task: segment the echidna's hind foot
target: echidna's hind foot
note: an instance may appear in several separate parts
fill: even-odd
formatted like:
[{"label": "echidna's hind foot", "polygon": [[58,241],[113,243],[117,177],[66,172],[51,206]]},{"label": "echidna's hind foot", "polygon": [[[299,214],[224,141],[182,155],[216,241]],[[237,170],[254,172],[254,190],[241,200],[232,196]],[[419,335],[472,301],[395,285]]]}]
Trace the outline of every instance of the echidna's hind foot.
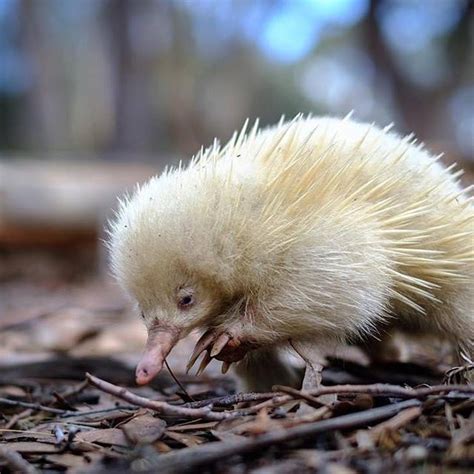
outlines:
[{"label": "echidna's hind foot", "polygon": [[242,361],[237,364],[236,369],[237,374],[242,378],[244,386],[243,389],[249,391],[270,391],[274,385],[284,385],[297,388],[301,382],[301,378],[298,375],[297,370],[284,362],[279,354],[277,349],[260,349],[249,352]]}]

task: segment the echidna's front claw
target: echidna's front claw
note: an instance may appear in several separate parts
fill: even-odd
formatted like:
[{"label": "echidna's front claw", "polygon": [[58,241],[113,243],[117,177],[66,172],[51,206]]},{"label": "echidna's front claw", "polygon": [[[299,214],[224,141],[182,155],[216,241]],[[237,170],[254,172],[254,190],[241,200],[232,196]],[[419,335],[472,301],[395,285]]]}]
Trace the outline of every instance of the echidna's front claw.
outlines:
[{"label": "echidna's front claw", "polygon": [[217,338],[212,347],[210,354],[211,357],[214,357],[218,355],[231,339],[231,336],[226,333],[221,333]]},{"label": "echidna's front claw", "polygon": [[206,331],[198,341],[187,365],[186,372],[187,374],[199,357],[205,350],[206,352],[200,364],[197,375],[200,375],[205,369],[213,358],[223,361],[221,370],[224,375],[227,372],[233,362],[237,362],[243,359],[248,351],[255,348],[255,344],[250,341],[242,341],[236,334],[235,328],[228,328],[224,331],[221,329],[213,328]]},{"label": "echidna's front claw", "polygon": [[196,344],[195,348],[186,367],[186,374],[191,369],[202,352],[209,348],[209,347],[215,338],[215,332],[212,330],[207,330],[201,337]]},{"label": "echidna's front claw", "polygon": [[208,366],[212,359],[208,352],[206,352],[196,373],[196,375],[201,375],[204,371],[207,366]]},{"label": "echidna's front claw", "polygon": [[231,366],[232,362],[223,361],[221,369],[221,373],[224,374],[226,374]]}]

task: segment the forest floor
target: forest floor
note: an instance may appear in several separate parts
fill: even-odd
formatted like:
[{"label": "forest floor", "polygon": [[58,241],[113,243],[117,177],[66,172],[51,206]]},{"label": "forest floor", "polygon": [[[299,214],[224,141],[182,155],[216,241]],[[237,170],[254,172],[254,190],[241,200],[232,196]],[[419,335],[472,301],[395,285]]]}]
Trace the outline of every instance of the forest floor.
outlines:
[{"label": "forest floor", "polygon": [[134,382],[134,366],[144,345],[144,329],[114,283],[79,270],[87,255],[67,255],[52,259],[47,254],[0,254],[0,472],[157,472],[164,473],[197,472],[252,473],[256,474],[306,472],[345,473],[412,472],[474,472],[474,386],[459,385],[455,374],[445,377],[450,366],[449,351],[434,343],[397,341],[405,357],[371,366],[362,352],[353,346],[330,356],[323,377],[324,392],[305,393],[281,385],[269,393],[238,393],[236,380],[232,374],[222,375],[213,362],[202,376],[185,375],[184,369],[196,337],[183,341],[172,353],[168,361],[179,383],[165,370],[150,386],[138,388]]}]

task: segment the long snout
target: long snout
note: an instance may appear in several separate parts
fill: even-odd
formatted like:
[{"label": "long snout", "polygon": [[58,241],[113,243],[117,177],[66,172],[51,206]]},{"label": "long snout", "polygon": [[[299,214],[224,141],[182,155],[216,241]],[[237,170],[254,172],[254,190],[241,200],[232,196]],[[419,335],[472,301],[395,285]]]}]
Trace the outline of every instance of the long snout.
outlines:
[{"label": "long snout", "polygon": [[139,385],[144,385],[150,382],[161,370],[166,358],[179,339],[180,334],[180,330],[173,326],[163,326],[156,322],[148,331],[148,337],[144,353],[136,369],[136,383]]}]

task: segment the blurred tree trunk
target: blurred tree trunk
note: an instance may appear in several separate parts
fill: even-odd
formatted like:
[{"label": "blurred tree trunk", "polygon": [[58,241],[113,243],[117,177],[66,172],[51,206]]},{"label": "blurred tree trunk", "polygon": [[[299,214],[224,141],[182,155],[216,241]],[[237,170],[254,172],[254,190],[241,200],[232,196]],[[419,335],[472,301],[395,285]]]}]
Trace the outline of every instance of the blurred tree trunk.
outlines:
[{"label": "blurred tree trunk", "polygon": [[414,131],[422,140],[439,135],[438,122],[446,123],[446,118],[439,115],[444,114],[447,100],[457,85],[461,82],[460,78],[465,76],[466,67],[470,67],[470,63],[467,59],[470,53],[469,35],[472,22],[471,15],[474,4],[472,0],[467,5],[459,25],[453,31],[448,41],[450,68],[450,74],[446,81],[436,87],[428,88],[418,87],[412,83],[398,66],[390,49],[386,44],[381,32],[376,15],[377,9],[382,2],[378,0],[371,0],[368,14],[363,29],[365,37],[366,49],[374,62],[379,76],[381,80],[388,80],[397,105],[407,131]]},{"label": "blurred tree trunk", "polygon": [[169,95],[164,111],[167,117],[168,130],[171,138],[180,152],[187,153],[197,151],[202,144],[198,139],[204,135],[204,125],[196,104],[197,82],[196,78],[200,76],[198,69],[203,65],[197,60],[198,54],[191,32],[192,28],[191,18],[185,14],[176,3],[170,2],[168,10],[169,20],[172,26],[173,37],[168,74],[173,76],[169,82]]},{"label": "blurred tree trunk", "polygon": [[19,40],[20,49],[23,55],[26,66],[30,68],[29,74],[31,82],[24,97],[24,102],[18,124],[20,140],[24,145],[36,148],[51,149],[62,143],[67,142],[64,118],[61,113],[61,91],[57,84],[58,75],[55,66],[55,56],[53,48],[48,42],[42,27],[44,23],[43,15],[49,13],[42,10],[42,4],[33,0],[21,0],[18,6]]},{"label": "blurred tree trunk", "polygon": [[132,23],[136,14],[139,9],[150,7],[150,5],[138,0],[109,0],[105,10],[106,26],[109,32],[114,95],[115,113],[115,127],[109,146],[112,150],[131,150],[140,151],[149,147],[152,140],[152,131],[153,115],[149,84],[151,75],[150,65],[139,48],[135,47],[134,36],[141,33],[133,30]]}]

